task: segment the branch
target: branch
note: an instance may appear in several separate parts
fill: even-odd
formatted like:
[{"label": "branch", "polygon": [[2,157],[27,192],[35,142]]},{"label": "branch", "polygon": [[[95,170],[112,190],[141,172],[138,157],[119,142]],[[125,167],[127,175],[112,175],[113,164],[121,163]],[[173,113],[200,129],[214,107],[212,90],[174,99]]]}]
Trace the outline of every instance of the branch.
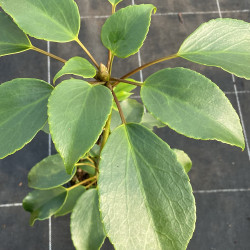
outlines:
[{"label": "branch", "polygon": [[114,98],[114,100],[117,106],[121,119],[123,124],[126,124],[125,116],[124,115],[119,102],[117,97],[113,90],[113,87],[109,84],[108,86],[111,91]]}]

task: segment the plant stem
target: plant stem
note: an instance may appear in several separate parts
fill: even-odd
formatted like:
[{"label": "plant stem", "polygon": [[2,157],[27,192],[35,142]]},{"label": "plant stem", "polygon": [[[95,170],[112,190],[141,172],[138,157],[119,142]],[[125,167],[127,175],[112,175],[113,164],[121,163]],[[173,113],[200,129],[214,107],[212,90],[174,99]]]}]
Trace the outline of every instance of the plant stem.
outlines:
[{"label": "plant stem", "polygon": [[85,187],[87,189],[97,182],[96,180],[94,181]]},{"label": "plant stem", "polygon": [[87,49],[82,43],[79,39],[80,38],[76,38],[75,40],[85,52],[89,57],[92,61],[98,70],[99,66],[98,63],[96,61],[89,51]]},{"label": "plant stem", "polygon": [[73,189],[78,186],[88,183],[88,182],[93,180],[96,179],[96,176],[92,176],[94,177],[91,177],[83,181],[78,183],[71,187],[67,188],[68,192],[69,191]]},{"label": "plant stem", "polygon": [[113,5],[112,3],[112,14],[114,14],[116,10],[116,5]]},{"label": "plant stem", "polygon": [[78,163],[74,165],[79,166],[91,166],[91,167],[96,169],[96,168],[93,164],[89,163]]},{"label": "plant stem", "polygon": [[53,54],[43,50],[32,45],[31,48],[33,50],[43,54],[50,57],[55,59],[63,63],[66,63],[66,60],[59,57]]},{"label": "plant stem", "polygon": [[96,163],[88,156],[87,155],[86,159],[93,163],[94,164]]},{"label": "plant stem", "polygon": [[113,77],[109,79],[112,81],[118,82],[122,82],[134,85],[138,86],[142,86],[144,84],[140,82],[141,83],[137,82],[134,82],[123,79],[115,78]]},{"label": "plant stem", "polygon": [[106,83],[107,82],[99,81],[88,81],[89,84],[96,85],[102,85]]},{"label": "plant stem", "polygon": [[101,152],[106,143],[110,133],[110,127],[112,114],[112,110],[109,116],[105,126],[104,129],[103,137],[100,149],[100,153]]},{"label": "plant stem", "polygon": [[178,57],[178,55],[176,54],[174,54],[172,55],[158,59],[145,64],[139,67],[128,73],[122,77],[120,78],[123,79],[124,79],[140,71],[141,70],[153,65],[167,60],[173,59]]},{"label": "plant stem", "polygon": [[121,119],[123,124],[127,124],[126,123],[125,117],[122,110],[118,99],[116,95],[113,90],[113,87],[109,84],[108,86],[111,91],[114,98],[114,100],[117,106]]}]

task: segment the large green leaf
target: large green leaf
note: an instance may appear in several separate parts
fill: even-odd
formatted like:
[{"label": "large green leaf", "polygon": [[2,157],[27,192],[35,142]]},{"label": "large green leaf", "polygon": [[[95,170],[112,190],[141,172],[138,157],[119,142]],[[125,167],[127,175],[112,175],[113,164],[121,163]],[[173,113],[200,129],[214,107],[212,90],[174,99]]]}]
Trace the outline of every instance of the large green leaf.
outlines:
[{"label": "large green leaf", "polygon": [[91,189],[86,192],[80,197],[75,206],[72,213],[71,218],[71,225],[70,223],[71,231],[71,235],[74,245],[77,250],[96,250],[100,248],[106,236],[101,222],[99,208],[98,194],[96,189]]},{"label": "large green leaf", "polygon": [[164,123],[168,125],[173,129],[186,136],[197,139],[212,140],[217,140],[226,143],[244,148],[244,139],[239,118],[237,114],[223,92],[213,82],[197,72],[183,68],[177,68],[173,69],[164,69],[157,72],[147,78],[141,90],[141,97],[148,110],[152,113]]},{"label": "large green leaf", "polygon": [[47,119],[47,102],[53,88],[47,83],[41,80],[35,79],[15,79],[9,82],[6,82],[0,85],[0,159],[22,148],[26,144],[31,141],[36,134],[44,125]]},{"label": "large green leaf", "polygon": [[108,0],[112,5],[116,5],[122,1],[124,0]]},{"label": "large green leaf", "polygon": [[61,207],[59,211],[56,212],[54,216],[56,217],[63,216],[71,212],[72,212],[73,209],[77,201],[85,191],[86,190],[84,186],[80,185],[68,191],[68,194],[65,202],[62,207]]},{"label": "large green leaf", "polygon": [[31,44],[28,38],[18,27],[12,20],[11,18],[4,13],[0,11],[0,56],[16,53],[24,51],[30,49],[31,45]]},{"label": "large green leaf", "polygon": [[0,4],[4,11],[9,14],[23,31],[31,36],[41,39],[58,42],[66,42],[74,40],[78,37],[80,26],[80,17],[77,5],[74,0],[0,0]]},{"label": "large green leaf", "polygon": [[178,55],[188,60],[205,65],[221,67],[223,69],[240,77],[250,79],[250,30],[250,24],[241,20],[231,19],[215,19],[203,24],[185,40],[180,49]]},{"label": "large green leaf", "polygon": [[177,159],[177,160],[183,167],[186,173],[187,173],[191,170],[192,166],[192,162],[188,155],[183,151],[178,149],[172,149],[176,155]]},{"label": "large green leaf", "polygon": [[105,23],[102,28],[101,37],[103,43],[105,47],[109,49],[114,55],[121,58],[125,58],[139,51],[140,47],[142,46],[148,32],[151,20],[152,11],[155,11],[156,9],[153,5],[149,4],[143,4],[139,5],[135,5],[126,7],[121,9],[107,19]]},{"label": "large green leaf", "polygon": [[28,181],[29,187],[37,189],[51,189],[57,187],[66,183],[70,181],[74,175],[76,171],[76,167],[70,176],[68,173],[67,175],[63,161],[59,154],[49,156],[34,166],[31,170],[28,175]]},{"label": "large green leaf", "polygon": [[105,146],[101,154],[100,169],[98,184],[99,188],[100,209],[107,234],[111,241],[117,249],[128,249],[132,250],[139,249],[175,249],[182,250],[186,249],[188,243],[193,233],[195,225],[195,203],[188,177],[184,171],[183,167],[178,162],[174,153],[167,144],[149,130],[140,125],[131,123],[119,127],[112,133]]},{"label": "large green leaf", "polygon": [[[131,99],[128,99],[121,102],[120,105],[122,109],[127,123],[133,122],[135,123],[139,123],[141,122],[144,111],[144,108],[142,104],[135,100]],[[111,124],[111,130],[113,130],[118,126],[122,124],[121,118],[120,117],[119,112],[113,109],[112,113]]]},{"label": "large green leaf", "polygon": [[31,213],[30,222],[32,226],[36,220],[43,220],[47,219],[58,211],[63,205],[67,196],[67,190],[63,187],[56,187],[58,188],[47,190],[36,190],[28,194],[23,201],[23,206],[25,210]]},{"label": "large green leaf", "polygon": [[56,87],[49,99],[48,111],[50,130],[53,140],[58,151],[61,155],[65,164],[67,172],[71,174],[74,164],[86,153],[93,147],[99,136],[111,111],[112,103],[112,95],[109,89],[101,85],[95,86],[89,84],[82,80],[72,79],[64,81]]},{"label": "large green leaf", "polygon": [[58,78],[66,74],[71,74],[79,76],[86,78],[91,78],[95,76],[96,74],[96,70],[94,66],[87,60],[83,58],[79,57],[74,57],[70,59],[69,59],[62,68],[55,76],[53,81],[55,82]]}]

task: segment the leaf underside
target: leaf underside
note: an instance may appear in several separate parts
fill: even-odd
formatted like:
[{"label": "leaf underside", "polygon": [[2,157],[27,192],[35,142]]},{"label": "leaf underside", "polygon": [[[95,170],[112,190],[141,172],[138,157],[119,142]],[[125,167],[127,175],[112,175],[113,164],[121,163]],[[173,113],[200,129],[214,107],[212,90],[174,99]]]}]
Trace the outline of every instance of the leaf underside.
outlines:
[{"label": "leaf underside", "polygon": [[184,41],[178,53],[179,56],[194,62],[206,65],[219,67],[240,77],[250,79],[250,48],[249,44],[250,38],[250,24],[241,20],[224,18],[222,19],[215,19],[203,24]]},{"label": "leaf underside", "polygon": [[117,249],[181,249],[185,250],[194,230],[195,220],[195,203],[188,177],[184,171],[183,167],[178,163],[175,155],[168,145],[149,130],[142,126],[137,124],[130,123],[119,127],[112,133],[105,146],[101,154],[100,169],[98,184],[99,189],[100,209],[105,229],[109,238]]},{"label": "leaf underside", "polygon": [[141,95],[143,102],[149,111],[151,113],[161,121],[179,133],[195,139],[212,140],[216,140],[243,148],[245,146],[243,133],[239,118],[236,112],[223,92],[218,88],[216,84],[204,76],[194,71],[183,68],[169,69],[160,70],[147,78],[141,90]]}]

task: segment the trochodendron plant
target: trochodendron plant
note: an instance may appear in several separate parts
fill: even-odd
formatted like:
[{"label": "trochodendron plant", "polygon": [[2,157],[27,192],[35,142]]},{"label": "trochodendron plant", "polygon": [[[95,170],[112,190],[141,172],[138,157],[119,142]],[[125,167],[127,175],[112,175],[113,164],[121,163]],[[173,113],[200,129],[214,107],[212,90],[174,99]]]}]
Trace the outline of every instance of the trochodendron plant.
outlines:
[{"label": "trochodendron plant", "polygon": [[[64,65],[54,78],[53,86],[39,79],[16,79],[0,84],[0,159],[20,149],[34,138],[39,130],[50,132],[58,154],[47,157],[32,168],[28,176],[28,185],[35,190],[27,195],[23,201],[23,208],[31,213],[30,224],[53,216],[62,216],[71,212],[71,232],[74,245],[77,249],[95,250],[101,247],[107,236],[117,249],[186,249],[194,231],[196,216],[195,201],[187,173],[191,167],[191,161],[183,151],[171,148],[151,131],[156,127],[168,126],[181,134],[195,139],[216,140],[244,149],[244,139],[239,118],[229,101],[216,84],[197,72],[184,68],[167,68],[154,73],[142,83],[129,78],[137,72],[156,63],[180,57],[200,64],[219,67],[240,77],[250,79],[250,24],[243,21],[232,19],[215,19],[203,24],[186,39],[177,53],[148,63],[118,78],[112,75],[112,65],[115,57],[126,58],[138,52],[143,44],[149,29],[152,14],[156,11],[155,5],[147,4],[129,6],[116,10],[116,6],[122,0],[109,0],[112,6],[112,14],[102,26],[101,39],[109,54],[107,64],[98,63],[79,39],[80,17],[77,5],[73,0],[0,0],[0,5],[3,10],[0,14],[0,56],[32,50],[42,53],[62,62]],[[60,43],[76,41],[88,55],[90,62],[82,57],[75,57],[65,60],[32,45],[27,35],[37,38]],[[133,89],[137,86],[141,88],[141,98],[148,112],[144,112],[143,106],[135,100],[129,98]],[[73,78],[59,82],[60,77],[67,74],[79,76],[85,80]]]}]

